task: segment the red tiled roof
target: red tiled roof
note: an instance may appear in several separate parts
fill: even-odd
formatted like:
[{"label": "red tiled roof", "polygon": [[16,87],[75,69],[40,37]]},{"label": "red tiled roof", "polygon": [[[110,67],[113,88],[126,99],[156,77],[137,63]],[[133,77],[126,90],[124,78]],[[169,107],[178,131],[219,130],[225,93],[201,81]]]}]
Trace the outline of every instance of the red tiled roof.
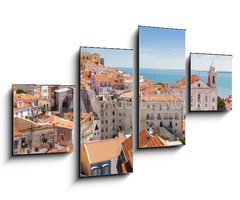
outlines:
[{"label": "red tiled roof", "polygon": [[[191,84],[192,84],[200,79],[199,75],[191,75]],[[186,84],[186,77],[185,77],[181,80],[177,82],[182,86],[185,86]]]},{"label": "red tiled roof", "polygon": [[150,134],[147,130],[146,128],[145,128],[141,130],[139,134],[139,146],[140,148],[153,147],[161,147],[166,146],[166,141],[155,134],[154,135],[150,135]]},{"label": "red tiled roof", "polygon": [[95,77],[96,81],[101,82],[110,82],[110,80],[106,75],[98,74],[99,75],[95,75]]},{"label": "red tiled roof", "polygon": [[130,136],[130,137],[125,140],[122,144],[122,147],[125,155],[128,161],[134,160],[133,159],[133,135]]}]

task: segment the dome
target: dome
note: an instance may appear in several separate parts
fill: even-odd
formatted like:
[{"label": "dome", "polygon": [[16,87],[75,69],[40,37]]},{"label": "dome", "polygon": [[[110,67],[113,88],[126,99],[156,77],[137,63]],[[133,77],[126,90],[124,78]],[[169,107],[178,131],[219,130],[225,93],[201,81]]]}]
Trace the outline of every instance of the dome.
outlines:
[{"label": "dome", "polygon": [[213,63],[213,60],[212,63],[210,66],[210,71],[215,71],[215,67]]}]

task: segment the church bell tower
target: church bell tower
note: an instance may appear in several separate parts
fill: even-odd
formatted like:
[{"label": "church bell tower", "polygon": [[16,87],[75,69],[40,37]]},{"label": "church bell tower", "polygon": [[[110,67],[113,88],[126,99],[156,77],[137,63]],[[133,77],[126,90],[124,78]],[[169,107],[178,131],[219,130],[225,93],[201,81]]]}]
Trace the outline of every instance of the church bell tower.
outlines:
[{"label": "church bell tower", "polygon": [[212,60],[212,65],[211,63],[210,68],[208,72],[208,85],[213,88],[216,88],[217,86],[217,72],[215,71],[215,67],[213,62]]}]

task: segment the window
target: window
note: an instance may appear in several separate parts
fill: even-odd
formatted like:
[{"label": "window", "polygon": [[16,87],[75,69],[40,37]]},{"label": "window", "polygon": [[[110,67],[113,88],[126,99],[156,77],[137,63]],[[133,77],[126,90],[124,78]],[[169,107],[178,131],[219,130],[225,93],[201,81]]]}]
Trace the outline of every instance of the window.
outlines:
[{"label": "window", "polygon": [[213,78],[213,82],[215,85],[215,76],[211,77]]},{"label": "window", "polygon": [[17,103],[20,104],[17,106],[22,107],[22,102]]},{"label": "window", "polygon": [[21,138],[21,148],[26,148],[27,147],[26,138]]},{"label": "window", "polygon": [[175,119],[179,119],[178,113],[175,113]]},{"label": "window", "polygon": [[164,113],[164,119],[168,119],[168,114],[166,113]]},{"label": "window", "polygon": [[14,141],[14,149],[17,149],[18,147],[18,141]]},{"label": "window", "polygon": [[113,110],[112,115],[115,115],[115,112]]},{"label": "window", "polygon": [[163,126],[163,122],[160,122],[160,127],[162,127]]},{"label": "window", "polygon": [[105,120],[105,124],[108,124],[108,120]]},{"label": "window", "polygon": [[47,141],[46,135],[44,134],[42,134],[42,143],[46,143]]},{"label": "window", "polygon": [[209,101],[208,100],[208,96],[205,96],[205,102]]},{"label": "window", "polygon": [[202,101],[201,100],[201,94],[199,92],[198,97],[198,102]]},{"label": "window", "polygon": [[113,119],[112,122],[115,123],[115,119]]},{"label": "window", "polygon": [[215,98],[213,96],[212,102],[215,102]]},{"label": "window", "polygon": [[172,128],[172,121],[169,122],[169,127]]},{"label": "window", "polygon": [[106,133],[108,130],[108,128],[105,128]]},{"label": "window", "polygon": [[109,164],[105,164],[103,165],[102,166],[102,175],[106,175],[110,174],[110,168]]},{"label": "window", "polygon": [[98,167],[96,166],[91,168],[92,176],[99,176],[100,175],[100,171]]},{"label": "window", "polygon": [[151,113],[151,119],[154,119],[154,115],[155,114]]},{"label": "window", "polygon": [[202,84],[198,83],[198,87],[201,87],[201,85]]},{"label": "window", "polygon": [[61,134],[60,136],[62,141],[64,141],[64,134]]}]

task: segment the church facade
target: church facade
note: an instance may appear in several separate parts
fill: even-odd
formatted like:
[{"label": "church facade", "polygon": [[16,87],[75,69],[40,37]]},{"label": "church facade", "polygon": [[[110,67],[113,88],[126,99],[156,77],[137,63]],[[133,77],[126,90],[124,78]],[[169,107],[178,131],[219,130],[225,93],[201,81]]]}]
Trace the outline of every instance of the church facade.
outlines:
[{"label": "church facade", "polygon": [[216,111],[217,109],[217,99],[218,95],[217,78],[217,72],[215,71],[215,67],[213,63],[212,63],[209,69],[208,74],[208,82],[203,81],[199,75],[191,75],[191,91],[190,107],[191,111]]}]

